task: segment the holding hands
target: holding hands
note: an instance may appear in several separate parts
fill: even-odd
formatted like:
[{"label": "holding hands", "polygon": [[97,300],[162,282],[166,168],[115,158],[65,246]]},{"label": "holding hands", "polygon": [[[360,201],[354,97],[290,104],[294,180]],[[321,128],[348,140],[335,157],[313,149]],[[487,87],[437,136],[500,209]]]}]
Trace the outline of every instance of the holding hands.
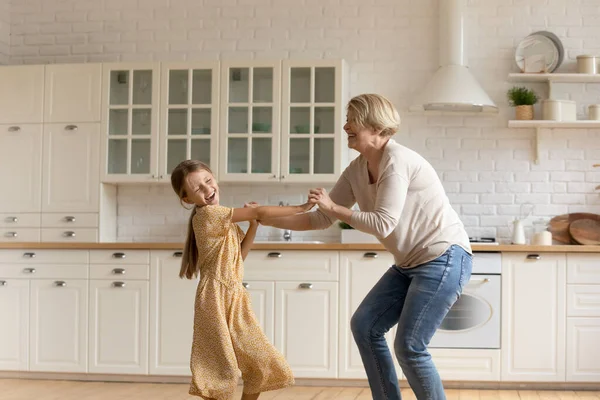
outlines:
[{"label": "holding hands", "polygon": [[319,208],[325,211],[331,211],[334,205],[334,203],[329,196],[325,188],[316,188],[314,189],[310,189],[309,194],[309,202],[313,202],[314,204],[318,204]]}]

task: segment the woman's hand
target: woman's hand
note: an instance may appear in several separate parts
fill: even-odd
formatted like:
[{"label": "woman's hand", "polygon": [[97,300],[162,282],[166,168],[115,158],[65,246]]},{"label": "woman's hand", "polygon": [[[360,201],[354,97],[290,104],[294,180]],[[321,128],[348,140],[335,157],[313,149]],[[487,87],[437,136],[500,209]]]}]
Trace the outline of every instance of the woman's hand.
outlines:
[{"label": "woman's hand", "polygon": [[[259,204],[255,202],[249,202],[244,204],[244,208],[255,208],[259,207]],[[252,220],[248,222],[251,225],[256,225],[260,222],[257,220]]]},{"label": "woman's hand", "polygon": [[313,201],[316,201],[320,208],[324,211],[331,211],[335,203],[332,201],[327,192],[324,188],[318,188],[309,190],[309,200],[314,199]]}]

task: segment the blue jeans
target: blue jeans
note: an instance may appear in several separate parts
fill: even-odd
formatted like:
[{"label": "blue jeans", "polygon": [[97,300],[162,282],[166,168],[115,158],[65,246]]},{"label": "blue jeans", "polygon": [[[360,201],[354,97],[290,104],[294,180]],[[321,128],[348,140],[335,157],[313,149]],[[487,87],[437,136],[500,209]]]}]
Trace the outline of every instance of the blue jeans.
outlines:
[{"label": "blue jeans", "polygon": [[451,307],[458,299],[465,284],[469,281],[472,267],[472,256],[458,245],[452,245],[443,255],[434,260],[410,269],[403,269],[393,265],[371,290],[358,307],[351,320],[351,329],[365,368],[374,400],[392,400],[401,399],[398,381],[391,354],[384,336],[389,329],[398,324],[394,347],[401,368],[418,400],[438,400],[446,398],[440,377],[427,349],[428,344]]}]

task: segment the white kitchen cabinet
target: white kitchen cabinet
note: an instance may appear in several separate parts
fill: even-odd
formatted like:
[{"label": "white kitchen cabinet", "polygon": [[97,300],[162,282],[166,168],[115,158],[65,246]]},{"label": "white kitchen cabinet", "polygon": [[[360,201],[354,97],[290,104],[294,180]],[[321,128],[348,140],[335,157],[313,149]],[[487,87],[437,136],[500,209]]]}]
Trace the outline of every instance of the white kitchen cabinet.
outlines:
[{"label": "white kitchen cabinet", "polygon": [[95,63],[55,64],[45,66],[44,115],[44,122],[49,123],[96,122],[100,122],[101,116],[101,96],[102,64]]},{"label": "white kitchen cabinet", "polygon": [[570,382],[600,382],[600,318],[568,318],[567,323],[567,352],[566,361],[567,365],[566,376],[566,380]]},{"label": "white kitchen cabinet", "polygon": [[193,334],[194,306],[198,279],[191,280],[179,278],[182,252],[168,251],[151,251],[150,298],[149,373],[157,375],[190,375],[190,360]]},{"label": "white kitchen cabinet", "polygon": [[499,382],[501,373],[500,369],[501,351],[497,349],[451,349],[433,348],[429,350],[434,363],[442,380],[455,381],[476,381]]},{"label": "white kitchen cabinet", "polygon": [[216,177],[218,173],[219,105],[219,62],[204,62],[188,63],[163,63],[161,67],[160,124],[159,161],[158,166],[160,180],[170,182],[170,174],[174,167],[182,161],[188,159],[193,159],[201,161],[209,165]]},{"label": "white kitchen cabinet", "polygon": [[29,280],[23,279],[7,279],[3,277],[0,268],[0,314],[2,321],[2,327],[0,330],[0,370],[7,370],[26,371],[28,368],[28,355],[29,345],[28,341],[29,333]]},{"label": "white kitchen cabinet", "polygon": [[87,372],[88,362],[88,279],[31,279],[30,284],[30,355],[29,366],[31,371],[58,372]]},{"label": "white kitchen cabinet", "polygon": [[[339,360],[339,378],[363,379],[367,378],[361,357],[353,337],[350,326],[351,317],[367,294],[383,275],[394,263],[394,259],[390,253],[383,251],[370,252],[360,251],[345,251],[341,253],[340,264],[340,330],[339,341],[340,345]],[[385,335],[394,361],[398,378],[401,379],[402,372],[394,352],[395,326]]]},{"label": "white kitchen cabinet", "polygon": [[253,281],[245,281],[243,284],[249,294],[253,311],[259,322],[261,328],[271,343],[274,343],[274,314],[275,292],[275,282]]},{"label": "white kitchen cabinet", "polygon": [[114,280],[90,280],[89,343],[89,373],[148,374],[148,319],[149,315],[148,302],[148,281],[124,279],[115,276]]},{"label": "white kitchen cabinet", "polygon": [[0,212],[5,213],[15,213],[14,217],[18,218],[17,213],[39,213],[41,209],[42,154],[42,124],[16,124],[14,125],[0,125],[0,158],[2,165],[0,172],[0,186],[2,194],[0,198]]},{"label": "white kitchen cabinet", "polygon": [[4,66],[0,67],[0,124],[12,124],[41,123],[43,119],[44,93],[44,65],[19,65],[17,66]]},{"label": "white kitchen cabinet", "polygon": [[276,282],[275,287],[276,292],[275,309],[275,345],[282,353],[290,365],[295,376],[305,378],[337,378],[338,365],[337,361],[338,323],[338,282],[290,282]]},{"label": "white kitchen cabinet", "polygon": [[347,69],[346,63],[342,60],[284,60],[282,71],[281,167],[280,179],[285,182],[335,182],[348,163],[350,154],[347,145],[347,136],[343,130],[345,119],[345,107],[348,100]]},{"label": "white kitchen cabinet", "polygon": [[109,63],[103,65],[102,116],[101,138],[102,143],[101,174],[101,181],[107,183],[140,182],[144,183],[157,181],[159,177],[158,168],[158,135],[160,68],[160,63]]},{"label": "white kitchen cabinet", "polygon": [[42,194],[42,212],[47,213],[97,213],[99,209],[99,188],[100,184],[99,165],[100,123],[74,123],[70,124],[44,124],[44,160]]},{"label": "white kitchen cabinet", "polygon": [[565,381],[566,331],[566,258],[564,254],[542,253],[537,254],[519,253],[503,253],[502,278],[503,296],[502,303],[503,314],[502,323],[502,381],[559,382]]}]

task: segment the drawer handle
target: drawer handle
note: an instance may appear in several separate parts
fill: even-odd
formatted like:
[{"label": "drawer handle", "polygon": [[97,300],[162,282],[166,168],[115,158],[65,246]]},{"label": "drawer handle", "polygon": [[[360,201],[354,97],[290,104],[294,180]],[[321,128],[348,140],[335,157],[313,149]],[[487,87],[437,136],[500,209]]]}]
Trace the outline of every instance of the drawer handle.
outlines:
[{"label": "drawer handle", "polygon": [[377,258],[378,256],[378,254],[374,252],[366,252],[368,253],[364,253],[363,257],[366,258]]},{"label": "drawer handle", "polygon": [[177,257],[179,258],[183,256],[183,252],[182,251],[178,251],[173,253],[173,257]]},{"label": "drawer handle", "polygon": [[245,282],[242,283],[242,284],[245,289],[248,289],[250,287],[249,283]]},{"label": "drawer handle", "polygon": [[112,285],[112,287],[119,288],[124,288],[126,286],[125,282],[113,282]]},{"label": "drawer handle", "polygon": [[4,220],[9,223],[14,223],[18,222],[18,217],[8,217]]},{"label": "drawer handle", "polygon": [[114,258],[120,259],[124,259],[126,258],[126,254],[124,253],[113,253],[112,256]]},{"label": "drawer handle", "polygon": [[112,274],[117,275],[124,275],[126,271],[122,268],[116,268],[112,270]]},{"label": "drawer handle", "polygon": [[65,128],[65,130],[72,131],[74,131],[78,129],[78,126],[76,125],[66,125]]},{"label": "drawer handle", "polygon": [[9,132],[17,132],[21,130],[22,129],[18,126],[10,126],[8,129]]},{"label": "drawer handle", "polygon": [[66,222],[71,223],[76,221],[76,218],[73,216],[66,216],[62,219]]},{"label": "drawer handle", "polygon": [[542,257],[538,254],[530,254],[525,258],[530,259],[540,260],[541,258]]},{"label": "drawer handle", "polygon": [[23,257],[30,258],[35,258],[36,256],[36,254],[32,252],[28,252],[23,254]]},{"label": "drawer handle", "polygon": [[35,268],[24,268],[23,271],[24,273],[33,274],[37,271],[36,270]]},{"label": "drawer handle", "polygon": [[302,289],[312,289],[313,285],[312,283],[301,283],[300,285],[299,283],[299,288]]},{"label": "drawer handle", "polygon": [[63,234],[63,236],[67,237],[71,237],[71,238],[76,236],[76,233],[72,231],[65,231]]},{"label": "drawer handle", "polygon": [[12,237],[14,238],[18,236],[18,233],[13,231],[9,232],[6,232],[5,235],[7,237]]},{"label": "drawer handle", "polygon": [[6,286],[7,284],[7,282],[3,280],[0,281],[0,286]]},{"label": "drawer handle", "polygon": [[54,286],[59,287],[66,287],[67,285],[65,281],[55,281],[54,284]]},{"label": "drawer handle", "polygon": [[281,258],[282,254],[279,252],[271,252],[267,254],[267,257],[272,258]]}]

